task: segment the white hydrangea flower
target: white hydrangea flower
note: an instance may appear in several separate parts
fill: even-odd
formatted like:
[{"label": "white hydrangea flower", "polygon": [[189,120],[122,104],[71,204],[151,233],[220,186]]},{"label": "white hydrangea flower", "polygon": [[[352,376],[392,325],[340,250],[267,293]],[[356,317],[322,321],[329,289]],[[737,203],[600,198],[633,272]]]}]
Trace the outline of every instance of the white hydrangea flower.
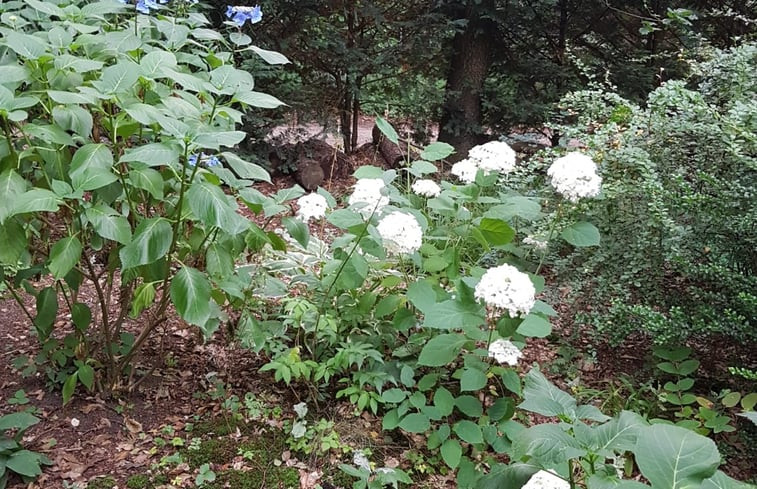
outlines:
[{"label": "white hydrangea flower", "polygon": [[353,193],[348,200],[348,205],[354,205],[358,204],[361,206],[359,210],[363,217],[367,217],[374,213],[379,213],[385,206],[389,204],[389,199],[381,193],[385,185],[382,179],[359,179],[355,185]]},{"label": "white hydrangea flower", "polygon": [[412,186],[412,190],[417,194],[429,198],[438,196],[440,194],[441,190],[440,186],[432,180],[425,179],[421,179],[415,181]]},{"label": "white hydrangea flower", "polygon": [[312,193],[301,196],[297,201],[298,207],[299,207],[296,216],[307,223],[311,219],[320,219],[324,217],[327,209],[328,209],[328,203],[324,197],[316,193]]},{"label": "white hydrangea flower", "polygon": [[507,143],[499,141],[492,141],[482,145],[476,146],[469,151],[468,158],[476,162],[477,167],[481,169],[487,174],[495,172],[505,174],[513,171],[516,165],[516,153]]},{"label": "white hydrangea flower", "polygon": [[589,156],[578,152],[572,152],[555,160],[546,173],[551,179],[550,183],[559,193],[572,202],[576,202],[581,198],[598,196],[601,186],[601,178],[597,173],[597,166]]},{"label": "white hydrangea flower", "polygon": [[524,244],[532,246],[538,250],[545,250],[548,244],[547,241],[540,240],[532,236],[528,236],[522,240]]},{"label": "white hydrangea flower", "polygon": [[356,450],[353,454],[353,464],[358,468],[363,469],[371,473],[371,467],[370,462],[364,453],[360,450]]},{"label": "white hydrangea flower", "polygon": [[494,358],[497,362],[501,364],[505,363],[512,366],[517,365],[518,361],[522,357],[522,353],[520,349],[508,340],[501,339],[497,339],[489,345],[488,352],[488,356]]},{"label": "white hydrangea flower", "polygon": [[527,315],[535,304],[535,289],[528,275],[507,264],[487,270],[475,288],[474,294],[477,299],[483,299],[487,305],[495,308],[507,310],[510,317],[515,318],[520,314]]},{"label": "white hydrangea flower", "polygon": [[550,471],[541,470],[533,475],[529,480],[521,489],[570,489],[570,483],[556,475],[554,472]]},{"label": "white hydrangea flower", "polygon": [[413,253],[419,249],[422,243],[422,230],[420,225],[414,216],[403,212],[395,211],[384,217],[378,222],[377,229],[382,238],[384,246],[388,253],[393,254],[409,254]]},{"label": "white hydrangea flower", "polygon": [[450,173],[458,178],[465,183],[469,184],[474,182],[478,169],[478,167],[474,159],[464,159],[454,164],[451,168]]}]

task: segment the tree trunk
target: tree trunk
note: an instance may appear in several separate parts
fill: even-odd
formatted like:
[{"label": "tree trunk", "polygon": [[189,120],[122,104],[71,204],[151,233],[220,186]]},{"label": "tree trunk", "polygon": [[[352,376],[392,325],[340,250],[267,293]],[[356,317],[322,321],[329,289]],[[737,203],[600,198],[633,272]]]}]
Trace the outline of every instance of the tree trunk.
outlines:
[{"label": "tree trunk", "polygon": [[486,139],[482,125],[481,97],[485,80],[491,65],[497,26],[492,20],[481,16],[481,12],[494,2],[489,1],[478,7],[468,7],[467,24],[464,30],[456,34],[453,40],[453,50],[447,80],[445,99],[440,125],[439,140],[450,144],[456,148],[456,153],[452,159],[457,160],[465,158],[469,150]]}]

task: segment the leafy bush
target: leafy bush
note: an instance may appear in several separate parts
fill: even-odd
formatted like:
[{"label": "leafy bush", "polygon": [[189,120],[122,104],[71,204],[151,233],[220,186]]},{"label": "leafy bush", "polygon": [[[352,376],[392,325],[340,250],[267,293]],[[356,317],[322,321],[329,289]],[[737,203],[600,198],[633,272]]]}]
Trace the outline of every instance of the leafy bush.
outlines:
[{"label": "leafy bush", "polygon": [[[0,278],[27,312],[43,350],[37,362],[47,364],[49,380],[62,383],[65,402],[80,383],[88,389],[117,389],[140,347],[165,319],[170,304],[187,321],[209,336],[226,316],[222,309],[234,296],[235,258],[250,250],[247,243],[270,238],[239,213],[238,194],[258,180],[268,180],[267,172],[227,151],[246,136],[236,129],[248,107],[271,107],[281,104],[277,99],[253,90],[253,76],[234,67],[234,51],[222,34],[209,28],[205,15],[189,12],[194,2],[176,1],[142,15],[131,3],[34,0],[3,2],[0,47],[0,167],[3,197],[0,207]],[[287,62],[279,54],[248,46],[269,63]],[[231,36],[237,46],[250,45],[250,38],[237,30]],[[35,297],[36,310],[26,306],[22,290]],[[94,291],[96,300],[79,299],[84,288]],[[135,331],[126,327],[128,318],[140,319]]]},{"label": "leafy bush", "polygon": [[[42,473],[41,465],[49,465],[53,463],[44,455],[24,449],[20,444],[26,430],[39,422],[38,418],[27,412],[17,412],[0,417],[0,489],[4,489],[8,482],[10,474],[16,473],[26,481],[32,480]],[[10,437],[7,432],[16,432]]]},{"label": "leafy bush", "polygon": [[756,89],[752,73],[757,66],[757,46],[747,44],[727,51],[717,51],[712,60],[697,67],[701,75],[688,81],[669,81],[649,95],[646,108],[637,107],[619,97],[597,91],[573,93],[562,101],[561,109],[566,121],[573,123],[564,129],[567,138],[577,138],[602,155],[602,172],[605,179],[603,198],[586,211],[603,235],[602,248],[591,254],[573,253],[558,262],[560,272],[571,282],[579,307],[590,306],[595,313],[590,319],[598,332],[616,342],[637,331],[648,334],[658,343],[675,343],[700,334],[724,334],[742,342],[756,339],[757,335],[753,320],[757,312],[754,291],[757,284],[754,224],[757,212],[753,190],[757,182]]}]

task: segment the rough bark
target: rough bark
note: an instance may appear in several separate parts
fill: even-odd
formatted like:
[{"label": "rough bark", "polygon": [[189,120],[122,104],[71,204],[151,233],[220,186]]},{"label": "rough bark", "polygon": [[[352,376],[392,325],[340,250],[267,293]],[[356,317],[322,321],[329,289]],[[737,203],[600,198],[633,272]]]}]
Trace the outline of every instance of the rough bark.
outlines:
[{"label": "rough bark", "polygon": [[441,118],[439,139],[456,147],[456,153],[452,158],[458,160],[464,158],[472,147],[486,140],[482,125],[481,97],[485,80],[492,62],[497,26],[492,20],[481,15],[483,9],[493,2],[484,2],[485,6],[469,7],[467,24],[464,30],[456,34],[453,40],[453,51],[448,74],[445,101]]}]

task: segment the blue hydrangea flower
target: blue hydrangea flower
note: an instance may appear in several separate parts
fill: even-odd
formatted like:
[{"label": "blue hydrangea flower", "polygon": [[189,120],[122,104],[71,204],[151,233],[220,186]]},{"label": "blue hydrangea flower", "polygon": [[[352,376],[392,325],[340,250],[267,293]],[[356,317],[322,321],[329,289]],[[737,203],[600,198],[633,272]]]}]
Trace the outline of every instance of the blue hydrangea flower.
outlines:
[{"label": "blue hydrangea flower", "polygon": [[256,5],[255,7],[241,6],[227,6],[226,14],[227,18],[230,18],[237,26],[242,27],[248,19],[252,25],[253,24],[262,21],[262,13],[260,5]]},{"label": "blue hydrangea flower", "polygon": [[218,157],[214,155],[207,155],[203,152],[198,155],[194,154],[190,155],[187,160],[188,165],[193,167],[197,165],[198,163],[203,164],[207,167],[218,167],[222,166],[222,164]]},{"label": "blue hydrangea flower", "polygon": [[[136,5],[136,10],[141,13],[145,14],[149,14],[151,9],[159,9],[161,4],[162,5],[168,4],[169,0],[158,0],[157,2],[154,0],[139,0]],[[123,0],[118,0],[124,3],[128,3]]]}]

